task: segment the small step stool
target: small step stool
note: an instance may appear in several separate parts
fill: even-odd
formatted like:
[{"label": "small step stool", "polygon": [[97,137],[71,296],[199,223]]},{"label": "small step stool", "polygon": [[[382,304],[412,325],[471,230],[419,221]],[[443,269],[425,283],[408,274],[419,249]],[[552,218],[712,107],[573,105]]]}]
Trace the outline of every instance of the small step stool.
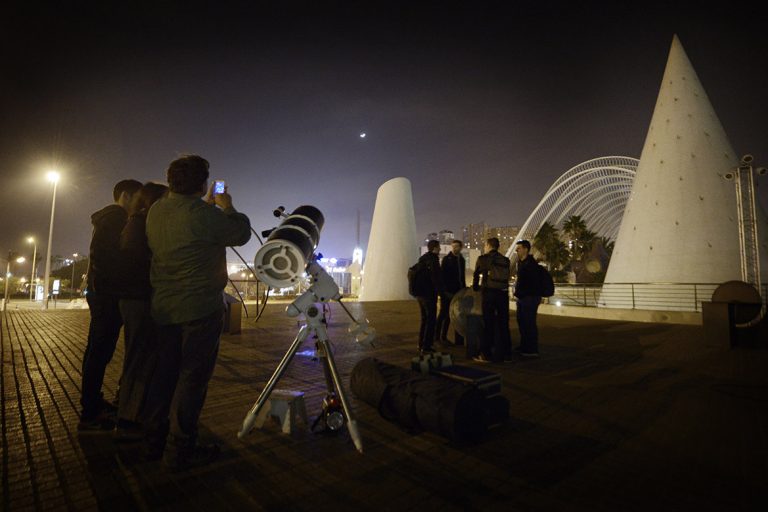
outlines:
[{"label": "small step stool", "polygon": [[304,398],[304,392],[288,390],[274,389],[271,394],[269,399],[262,409],[257,417],[255,424],[255,428],[262,428],[267,417],[272,417],[276,419],[281,426],[283,433],[291,434],[297,419],[297,415],[302,419],[305,425],[308,425],[307,413]]}]

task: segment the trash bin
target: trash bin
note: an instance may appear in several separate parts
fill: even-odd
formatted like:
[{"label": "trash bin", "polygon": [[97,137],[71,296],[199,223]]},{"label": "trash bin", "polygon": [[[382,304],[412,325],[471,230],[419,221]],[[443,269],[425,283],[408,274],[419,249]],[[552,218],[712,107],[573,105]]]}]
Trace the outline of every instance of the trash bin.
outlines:
[{"label": "trash bin", "polygon": [[464,337],[465,341],[467,358],[471,358],[479,355],[479,347],[483,329],[482,304],[482,296],[480,291],[475,291],[471,288],[466,288],[457,292],[452,299],[449,309],[450,313],[451,325],[456,332]]},{"label": "trash bin", "polygon": [[230,334],[237,334],[241,332],[242,303],[235,297],[225,293],[224,295],[225,309],[224,326],[223,331]]},{"label": "trash bin", "polygon": [[[714,293],[710,302],[702,302],[702,321],[706,338],[709,345],[728,347],[740,345],[750,345],[757,341],[759,337],[760,328],[755,321],[759,319],[762,307],[760,295],[752,285],[739,281],[729,281],[718,286]],[[746,324],[755,322],[755,325],[747,326]]]}]

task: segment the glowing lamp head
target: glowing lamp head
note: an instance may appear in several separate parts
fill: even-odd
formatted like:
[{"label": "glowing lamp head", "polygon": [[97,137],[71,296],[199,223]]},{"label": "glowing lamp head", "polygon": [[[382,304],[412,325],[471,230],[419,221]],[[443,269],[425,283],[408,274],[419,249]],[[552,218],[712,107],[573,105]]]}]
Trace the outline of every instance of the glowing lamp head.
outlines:
[{"label": "glowing lamp head", "polygon": [[18,263],[22,263],[25,262],[25,257],[21,256],[22,257],[18,257],[15,261]]},{"label": "glowing lamp head", "polygon": [[49,182],[54,183],[54,184],[58,182],[60,178],[60,174],[56,171],[52,170],[48,172],[46,176]]}]

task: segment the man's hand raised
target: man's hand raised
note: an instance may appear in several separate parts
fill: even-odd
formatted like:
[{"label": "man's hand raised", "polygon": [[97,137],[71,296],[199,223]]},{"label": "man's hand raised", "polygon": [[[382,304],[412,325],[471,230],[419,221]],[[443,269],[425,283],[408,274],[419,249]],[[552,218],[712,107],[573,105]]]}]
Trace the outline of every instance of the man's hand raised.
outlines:
[{"label": "man's hand raised", "polygon": [[218,194],[214,194],[213,190],[214,186],[214,183],[211,183],[209,187],[207,192],[203,198],[204,201],[210,204],[219,206],[222,210],[233,206],[232,199],[228,192],[228,187],[225,186],[225,190],[224,193]]}]

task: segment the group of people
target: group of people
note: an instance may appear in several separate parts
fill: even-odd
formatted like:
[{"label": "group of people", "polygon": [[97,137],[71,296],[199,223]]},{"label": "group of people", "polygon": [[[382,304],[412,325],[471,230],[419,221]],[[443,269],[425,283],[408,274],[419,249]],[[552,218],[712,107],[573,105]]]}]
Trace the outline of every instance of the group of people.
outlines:
[{"label": "group of people", "polygon": [[[516,242],[517,272],[514,295],[517,303],[516,317],[520,333],[520,345],[513,350],[509,326],[509,285],[511,273],[511,261],[499,252],[499,239],[494,237],[486,240],[483,253],[477,260],[473,276],[472,289],[480,292],[482,303],[483,330],[473,360],[479,363],[512,361],[513,351],[526,358],[536,358],[539,354],[536,315],[542,297],[537,269],[538,264],[531,254],[531,243],[525,239]],[[452,243],[450,252],[440,261],[440,244],[436,239],[427,243],[427,252],[420,257],[418,264],[429,277],[427,284],[417,296],[421,315],[418,349],[422,353],[434,353],[434,342],[449,344],[447,337],[450,321],[450,304],[455,294],[466,288],[465,271],[466,264],[461,252],[464,243],[456,239]],[[455,331],[454,345],[464,345],[464,338]],[[440,312],[437,316],[438,296],[440,303]]]},{"label": "group of people", "polygon": [[[227,282],[226,247],[244,245],[250,239],[251,227],[248,217],[234,209],[229,192],[216,193],[208,186],[209,162],[200,156],[190,155],[173,160],[166,171],[167,185],[124,180],[114,185],[113,202],[91,216],[93,227],[86,292],[91,318],[82,374],[80,432],[114,432],[117,441],[144,440],[146,460],[161,460],[171,469],[181,469],[210,462],[219,455],[218,445],[198,443],[198,422],[216,361],[225,312],[223,292]],[[123,365],[116,402],[105,400],[102,389],[105,371],[114,354],[121,327],[124,331],[125,348]]]}]

